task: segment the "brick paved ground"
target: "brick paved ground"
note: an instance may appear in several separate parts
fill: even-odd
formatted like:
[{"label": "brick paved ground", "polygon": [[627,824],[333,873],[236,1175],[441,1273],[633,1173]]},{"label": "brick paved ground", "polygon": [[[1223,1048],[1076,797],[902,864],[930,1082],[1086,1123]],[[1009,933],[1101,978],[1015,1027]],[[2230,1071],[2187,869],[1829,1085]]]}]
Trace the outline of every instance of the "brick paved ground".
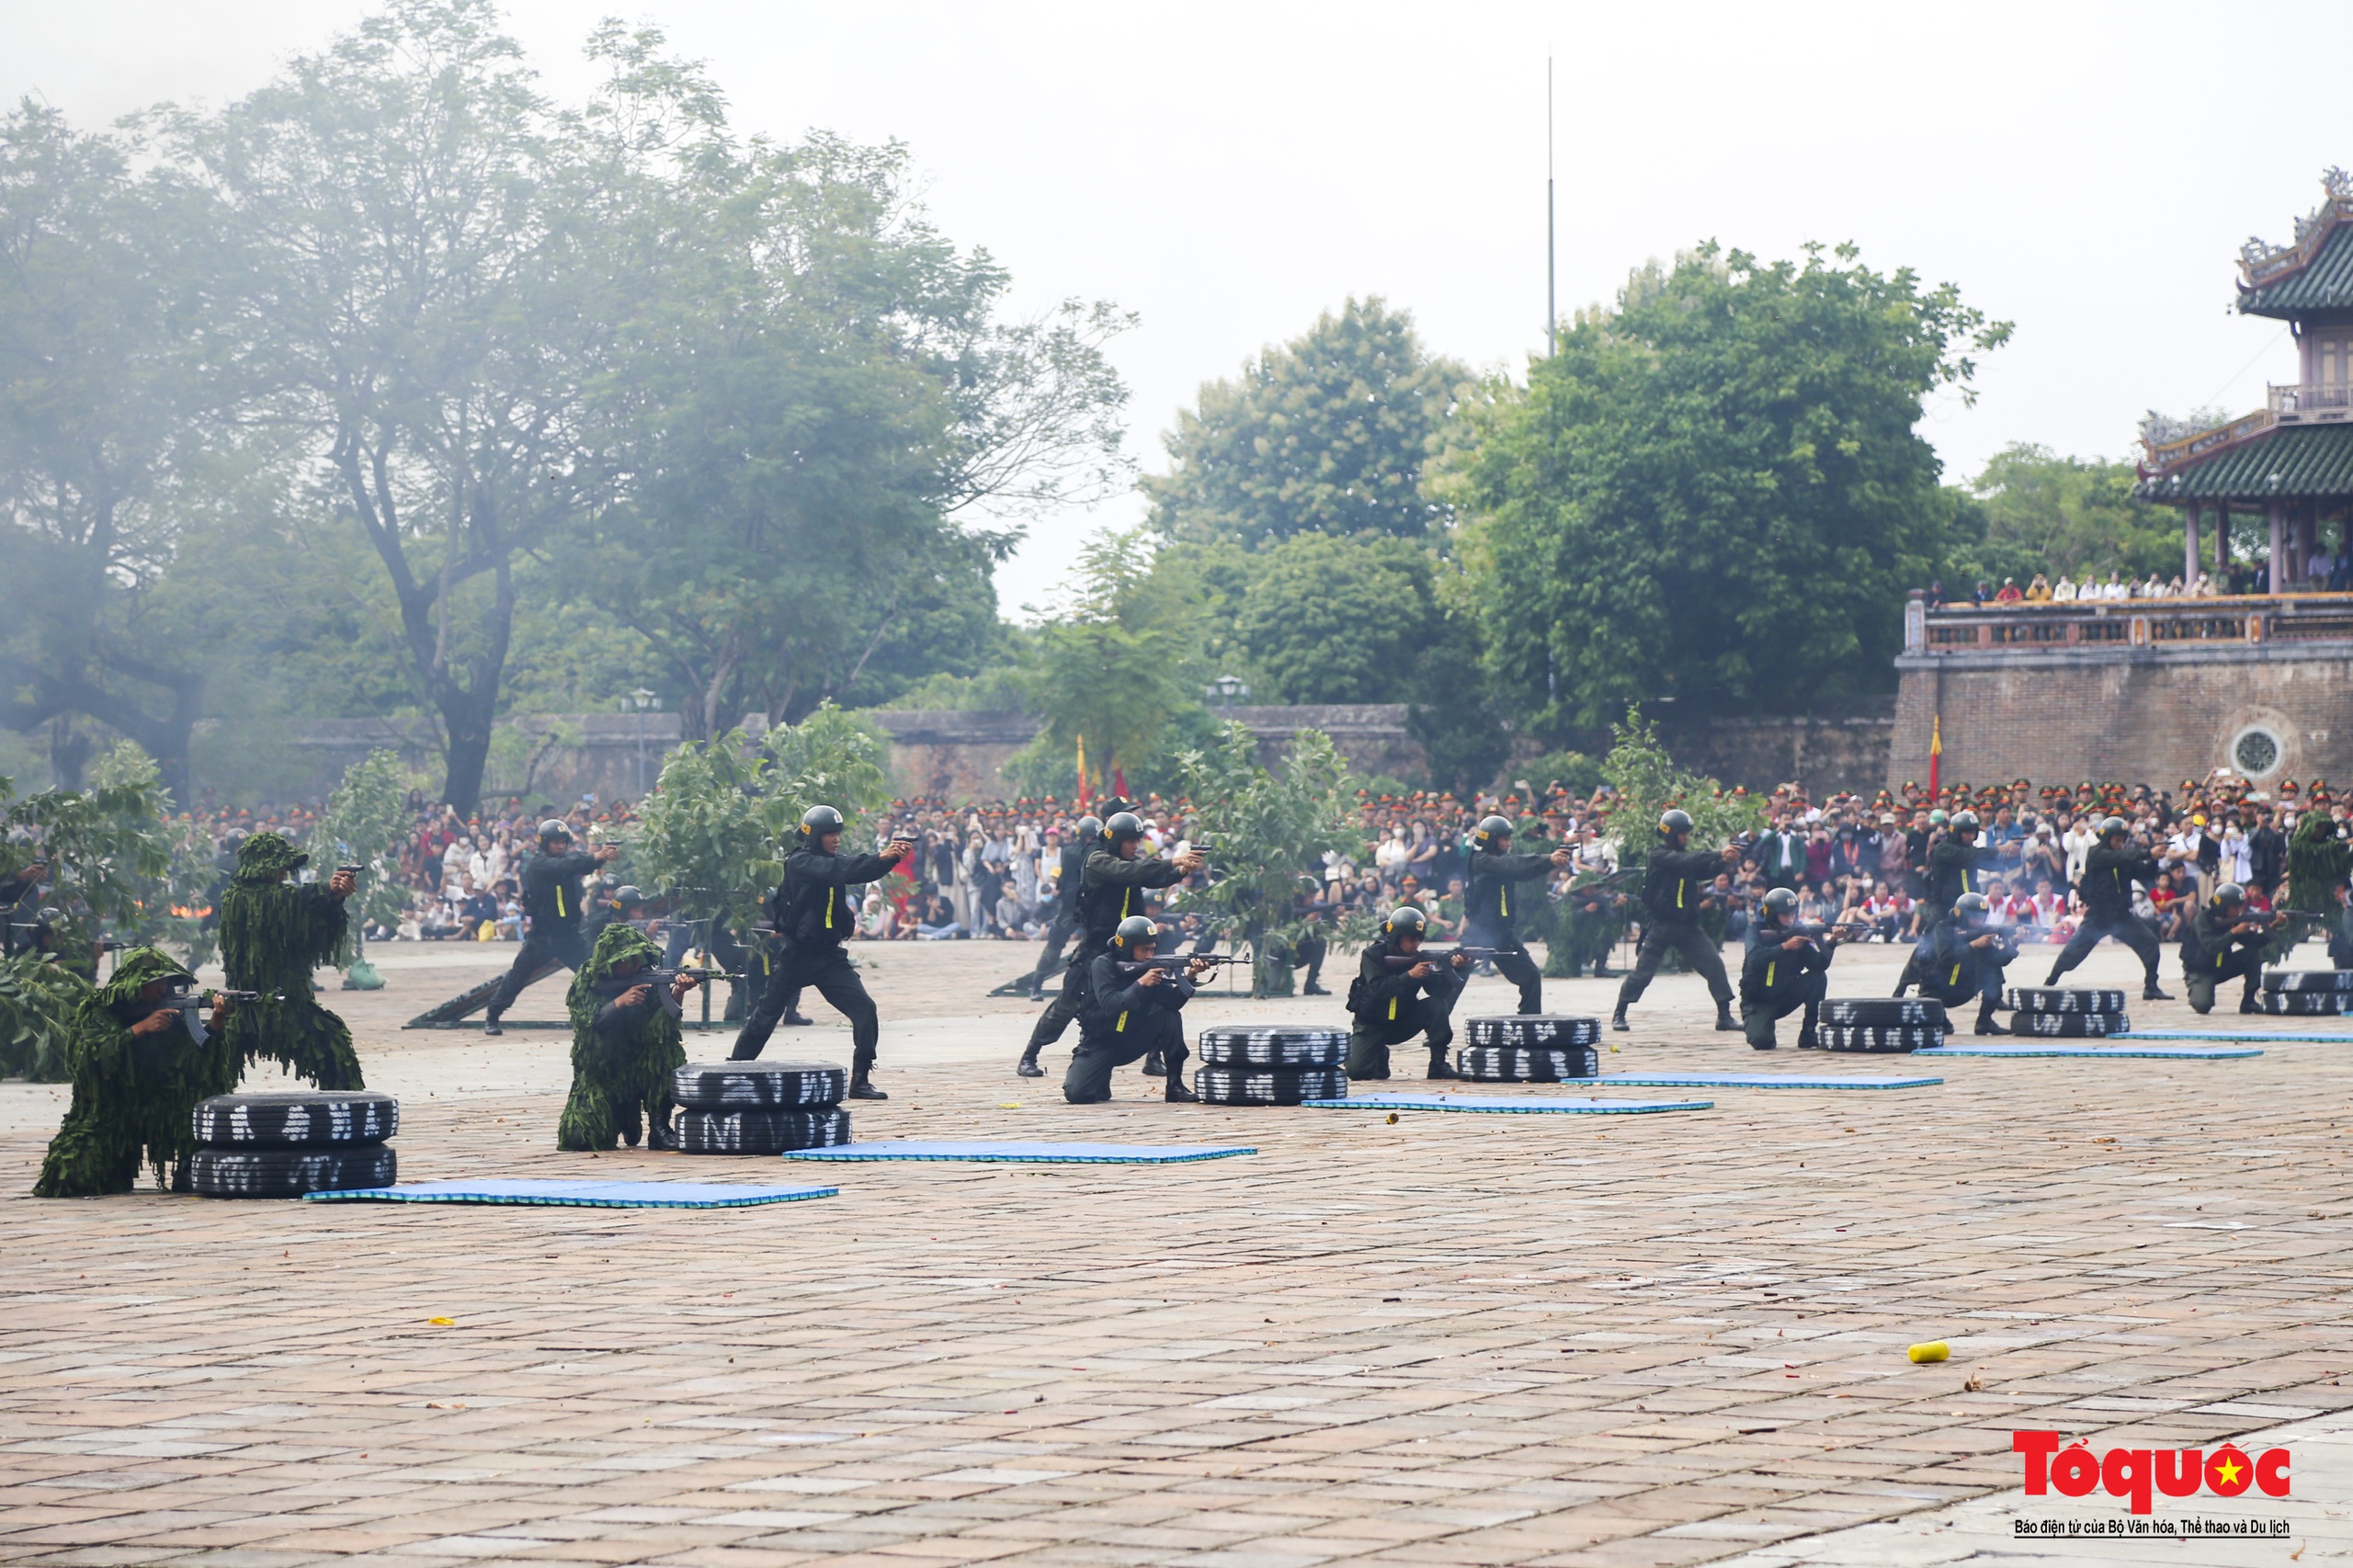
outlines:
[{"label": "brick paved ground", "polygon": [[[969,999],[1017,966],[1000,947],[894,948],[873,961],[885,1012],[885,1107],[856,1108],[858,1135],[1250,1141],[1257,1156],[1168,1169],[848,1165],[833,1200],[718,1213],[230,1203],[149,1195],[92,1202],[1,1201],[0,1561],[128,1563],[1655,1563],[1707,1561],[2016,1485],[2012,1426],[2195,1443],[2351,1406],[2342,1138],[2353,1062],[2337,1044],[2278,1045],[2258,1061],[2184,1065],[1948,1061],[1943,1087],[1897,1094],[1718,1091],[1712,1111],[1638,1118],[1492,1117],[1164,1107],[1122,1072],[1115,1105],[1078,1109],[1008,1072],[1032,1008]],[[773,1178],[776,1162],[557,1154],[551,1142],[565,1071],[560,1037],[398,1033],[396,1020],[459,986],[484,954],[443,950],[391,959],[392,990],[348,1002],[371,1083],[403,1097],[402,1174]],[[1901,1059],[1756,1057],[1708,1032],[1696,982],[1662,981],[1609,1067],[1899,1069]],[[63,1102],[54,1087],[0,1085],[0,1191],[23,1193]],[[1333,1016],[1328,1003],[1201,1000],[1194,1023]],[[1839,960],[1834,990],[1884,994],[1894,960],[1883,949]],[[783,1037],[789,1054],[847,1059],[847,1033],[832,1024]],[[1605,984],[1552,984],[1556,1006],[1603,1011]],[[1904,1346],[1943,1336],[1956,1347],[1948,1365],[1911,1367]],[[2086,983],[2126,983],[2129,961],[2103,948]],[[2134,1008],[2144,1026],[2186,1026],[2179,1004]],[[1481,982],[1467,1011],[1503,1010],[1506,988]],[[553,1015],[552,985],[516,1013]]]}]

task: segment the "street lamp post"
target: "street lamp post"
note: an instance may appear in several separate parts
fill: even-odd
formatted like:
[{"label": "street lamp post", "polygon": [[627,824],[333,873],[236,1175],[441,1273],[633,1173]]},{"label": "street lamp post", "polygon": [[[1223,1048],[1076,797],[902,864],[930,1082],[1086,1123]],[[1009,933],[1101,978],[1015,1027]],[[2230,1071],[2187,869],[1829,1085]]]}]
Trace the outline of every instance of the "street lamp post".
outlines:
[{"label": "street lamp post", "polygon": [[641,687],[631,691],[624,705],[633,703],[637,715],[637,745],[636,796],[642,801],[645,793],[645,716],[649,710],[659,710],[658,695],[647,688]]},{"label": "street lamp post", "polygon": [[1205,695],[1222,698],[1223,709],[1230,710],[1237,698],[1251,695],[1248,684],[1233,675],[1226,674],[1217,677]]}]

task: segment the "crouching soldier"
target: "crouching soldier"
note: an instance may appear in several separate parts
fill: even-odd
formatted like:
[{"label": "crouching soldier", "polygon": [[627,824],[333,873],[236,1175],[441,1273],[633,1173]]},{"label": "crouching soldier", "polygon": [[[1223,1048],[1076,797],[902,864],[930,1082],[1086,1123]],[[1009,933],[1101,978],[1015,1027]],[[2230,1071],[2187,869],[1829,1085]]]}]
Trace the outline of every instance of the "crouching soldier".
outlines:
[{"label": "crouching soldier", "polygon": [[196,1008],[182,1004],[194,989],[189,972],[155,948],[125,951],[108,984],[84,993],[71,1020],[67,1051],[73,1084],[71,1105],[48,1153],[33,1193],[42,1198],[86,1197],[131,1191],[144,1165],[175,1191],[188,1191],[188,1160],[195,1146],[194,1112],[199,1100],[235,1090],[242,1064],[225,1032],[233,1004],[216,997],[209,1026]]},{"label": "crouching soldier", "polygon": [[1797,894],[1789,888],[1775,888],[1764,895],[1757,917],[1746,935],[1746,951],[1739,988],[1744,1029],[1749,1044],[1757,1051],[1775,1050],[1777,1020],[1802,1007],[1802,1017],[1797,1042],[1800,1049],[1817,1049],[1819,1007],[1826,993],[1826,973],[1841,932],[1797,930]]},{"label": "crouching soldier", "polygon": [[1112,1070],[1156,1052],[1165,1063],[1165,1098],[1171,1102],[1197,1102],[1198,1096],[1184,1081],[1183,1068],[1188,1053],[1180,1011],[1212,966],[1198,960],[1182,969],[1154,964],[1159,928],[1147,915],[1123,917],[1114,931],[1108,950],[1093,960],[1079,1016],[1082,1035],[1065,1076],[1064,1097],[1075,1105],[1109,1100]]},{"label": "crouching soldier", "polygon": [[699,983],[697,977],[679,973],[668,985],[657,984],[660,951],[650,938],[625,923],[605,927],[588,961],[575,973],[566,996],[574,1030],[572,1090],[559,1122],[558,1147],[574,1151],[612,1150],[618,1138],[638,1146],[642,1118],[648,1148],[661,1151],[677,1147],[671,1122],[674,1071],[686,1063],[680,1024],[682,998]]},{"label": "crouching soldier", "polygon": [[1365,947],[1347,1003],[1354,1020],[1347,1061],[1347,1073],[1351,1079],[1388,1079],[1391,1049],[1422,1034],[1429,1050],[1428,1078],[1451,1079],[1459,1075],[1448,1062],[1447,1052],[1453,1037],[1451,1012],[1468,981],[1468,958],[1459,950],[1445,961],[1422,960],[1419,957],[1428,923],[1423,910],[1407,904],[1394,909],[1384,922],[1381,937]]},{"label": "crouching soldier", "polygon": [[2233,978],[2245,978],[2239,1010],[2242,1014],[2261,1012],[2256,997],[2260,975],[2274,932],[2271,922],[2249,919],[2244,888],[2234,881],[2217,885],[2209,903],[2184,927],[2181,956],[2190,1006],[2200,1016],[2211,1011],[2218,989]]},{"label": "crouching soldier", "polygon": [[2006,967],[2018,953],[2004,934],[1985,928],[1990,907],[1983,894],[1967,892],[1955,900],[1952,915],[1917,945],[1914,960],[1923,995],[1945,1004],[1949,1008],[1961,1006],[1973,996],[1981,1002],[1972,1033],[1980,1035],[2005,1035],[2012,1032],[1993,1019],[2003,1000]]}]

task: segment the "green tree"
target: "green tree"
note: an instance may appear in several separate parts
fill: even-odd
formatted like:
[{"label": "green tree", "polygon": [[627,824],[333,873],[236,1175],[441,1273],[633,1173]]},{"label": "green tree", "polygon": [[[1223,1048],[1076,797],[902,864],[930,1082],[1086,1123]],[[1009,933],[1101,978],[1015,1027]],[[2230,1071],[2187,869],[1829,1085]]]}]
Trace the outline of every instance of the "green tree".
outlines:
[{"label": "green tree", "polygon": [[1155,529],[1171,540],[1229,540],[1254,546],[1313,531],[1348,536],[1364,530],[1416,539],[1445,523],[1447,509],[1422,492],[1422,469],[1470,376],[1458,363],[1427,354],[1408,315],[1372,297],[1325,314],[1302,337],[1262,352],[1237,379],[1204,385],[1196,410],[1179,413],[1176,429],[1165,438],[1171,472],[1143,480]]},{"label": "green tree", "polygon": [[395,855],[396,846],[414,824],[405,801],[406,778],[399,755],[380,749],[350,766],[332,793],[309,838],[313,868],[325,877],[336,863],[363,866],[358,905],[351,910],[358,922],[398,923],[405,903]]},{"label": "green tree", "polygon": [[1253,997],[1291,994],[1292,981],[1287,955],[1304,929],[1291,915],[1290,905],[1302,890],[1302,877],[1321,877],[1322,857],[1330,850],[1359,858],[1366,850],[1352,796],[1353,781],[1329,736],[1313,729],[1294,732],[1287,756],[1272,771],[1257,763],[1256,737],[1238,724],[1228,724],[1214,746],[1185,754],[1181,761],[1184,789],[1199,835],[1210,846],[1210,886],[1184,894],[1185,907],[1210,911],[1219,929],[1253,949]]},{"label": "green tree", "polygon": [[1982,516],[1983,543],[1956,550],[1947,588],[1958,597],[1979,576],[1998,584],[2012,575],[2024,586],[2036,572],[2097,581],[2114,570],[2135,581],[2154,572],[2167,579],[2181,573],[2184,535],[2179,510],[2142,502],[2132,495],[2138,475],[2135,464],[2059,455],[2049,447],[2015,442],[1995,454],[1969,483],[1966,491]]},{"label": "green tree", "polygon": [[1279,540],[1248,558],[1255,570],[1239,607],[1234,628],[1241,646],[1265,682],[1260,699],[1282,703],[1369,703],[1399,701],[1408,693],[1416,659],[1431,642],[1439,618],[1429,553],[1405,540],[1370,534],[1345,538],[1313,532]]},{"label": "green tree", "polygon": [[1612,726],[1614,743],[1599,771],[1613,792],[1608,835],[1617,851],[1620,867],[1643,864],[1652,846],[1659,842],[1656,828],[1661,814],[1669,808],[1681,808],[1693,818],[1692,846],[1702,849],[1719,848],[1738,833],[1756,830],[1764,823],[1764,803],[1756,798],[1727,794],[1714,778],[1688,772],[1675,763],[1638,706],[1629,706],[1621,722]]},{"label": "green tree", "polygon": [[1074,602],[1040,631],[1034,700],[1046,721],[1038,738],[1007,766],[1017,778],[1061,777],[1067,792],[1083,740],[1093,790],[1108,788],[1116,768],[1127,773],[1131,790],[1150,789],[1142,765],[1157,763],[1171,729],[1201,713],[1202,676],[1197,659],[1199,606],[1188,584],[1154,570],[1153,544],[1139,529],[1099,533],[1082,548],[1074,575]]},{"label": "green tree", "polygon": [[2009,329],[1963,304],[1950,285],[1925,290],[1908,268],[1882,276],[1857,263],[1853,247],[1808,247],[1804,263],[1769,263],[1709,244],[1665,268],[1636,272],[1612,309],[1580,315],[1551,358],[1532,361],[1526,390],[1495,384],[1438,489],[1478,517],[1463,540],[1499,696],[1542,732],[1597,727],[1630,699],[1654,694],[1697,711],[1795,711],[1889,684],[1905,588],[1923,583],[1942,552],[1949,508],[1939,493],[1936,453],[1915,432],[1925,397],[1940,387],[1967,392],[1975,367],[1967,351],[1998,346]]}]

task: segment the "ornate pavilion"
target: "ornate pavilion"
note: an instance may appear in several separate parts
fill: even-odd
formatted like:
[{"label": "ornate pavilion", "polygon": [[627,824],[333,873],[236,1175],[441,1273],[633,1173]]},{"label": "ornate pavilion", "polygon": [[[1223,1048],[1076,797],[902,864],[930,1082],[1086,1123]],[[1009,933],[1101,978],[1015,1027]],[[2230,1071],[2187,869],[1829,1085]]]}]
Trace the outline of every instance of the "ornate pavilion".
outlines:
[{"label": "ornate pavilion", "polygon": [[2252,238],[2241,250],[2238,309],[2245,313],[2286,321],[2300,348],[2300,375],[2296,383],[2269,386],[2266,407],[2216,427],[2185,431],[2153,415],[2143,427],[2145,455],[2137,493],[2146,500],[2184,508],[2186,583],[2194,585],[2202,569],[2227,593],[2234,530],[2258,517],[2267,532],[2268,577],[2257,587],[2273,595],[2319,589],[2311,563],[2343,551],[2353,506],[2353,175],[2332,167],[2322,177],[2326,199],[2312,215],[2297,222],[2294,243],[2279,249]]}]

